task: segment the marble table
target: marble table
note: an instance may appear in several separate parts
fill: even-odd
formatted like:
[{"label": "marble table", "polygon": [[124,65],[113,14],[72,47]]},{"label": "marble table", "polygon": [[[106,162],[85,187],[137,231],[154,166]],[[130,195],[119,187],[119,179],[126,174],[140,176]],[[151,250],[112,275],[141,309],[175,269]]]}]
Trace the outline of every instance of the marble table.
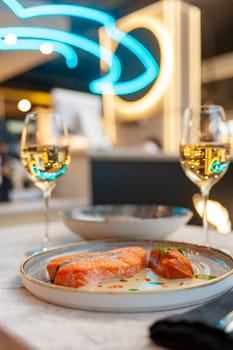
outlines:
[{"label": "marble table", "polygon": [[[148,335],[148,328],[154,321],[171,314],[183,312],[188,308],[184,309],[160,312],[134,313],[110,313],[87,311],[67,308],[47,303],[33,296],[23,287],[19,272],[19,266],[23,259],[25,252],[39,245],[42,237],[43,223],[34,223],[25,225],[4,227],[0,229],[0,245],[1,249],[0,258],[1,269],[0,278],[0,350],[25,350],[29,349],[46,350],[75,350],[79,349],[92,350],[151,350],[160,349],[151,342]],[[168,236],[168,239],[178,241],[187,241],[195,243],[203,243],[203,232],[201,227],[187,225]],[[51,239],[56,244],[76,241],[82,238],[67,229],[62,222],[53,222],[51,229]],[[233,251],[233,234],[223,235],[211,231],[211,238],[215,246],[225,248]]]}]

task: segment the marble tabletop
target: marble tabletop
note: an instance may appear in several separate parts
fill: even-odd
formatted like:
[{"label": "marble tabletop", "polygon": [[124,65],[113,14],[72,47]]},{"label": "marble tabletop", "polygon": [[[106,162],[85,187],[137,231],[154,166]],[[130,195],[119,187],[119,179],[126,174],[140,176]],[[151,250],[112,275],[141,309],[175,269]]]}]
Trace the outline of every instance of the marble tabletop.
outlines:
[{"label": "marble tabletop", "polygon": [[[1,264],[0,283],[0,350],[22,350],[32,349],[45,350],[73,350],[78,348],[88,350],[138,350],[150,350],[161,349],[151,342],[148,334],[148,328],[154,321],[171,314],[183,312],[188,308],[161,312],[133,313],[110,313],[87,311],[67,308],[45,302],[31,295],[23,286],[19,272],[19,266],[25,257],[24,253],[39,245],[42,237],[43,223],[34,223],[25,225],[4,227],[0,229],[0,245],[1,249],[0,260]],[[186,225],[167,237],[169,240],[184,241],[203,244],[203,232],[201,227]],[[82,238],[67,229],[62,222],[54,222],[51,226],[51,240],[56,244],[74,242]],[[224,235],[211,231],[211,237],[213,244],[217,247],[225,248],[233,251],[233,234]]]}]

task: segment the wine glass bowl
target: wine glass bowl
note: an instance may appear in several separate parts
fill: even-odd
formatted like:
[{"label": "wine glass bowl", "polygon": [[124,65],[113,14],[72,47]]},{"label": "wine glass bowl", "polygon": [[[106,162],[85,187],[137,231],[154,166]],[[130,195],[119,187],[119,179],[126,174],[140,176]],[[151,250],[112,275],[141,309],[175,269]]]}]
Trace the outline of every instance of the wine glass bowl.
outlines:
[{"label": "wine glass bowl", "polygon": [[224,175],[229,167],[230,163],[231,153],[228,128],[223,108],[221,106],[211,105],[205,105],[197,108],[187,108],[184,113],[183,117],[181,138],[180,145],[180,154],[182,167],[187,177],[198,186],[201,192],[203,200],[203,224],[205,235],[206,245],[210,245],[210,242],[208,232],[207,209],[207,203],[210,190]]},{"label": "wine glass bowl", "polygon": [[64,121],[58,113],[47,111],[36,112],[28,113],[25,118],[24,126],[22,131],[20,153],[21,160],[29,178],[43,193],[45,205],[45,230],[42,247],[35,250],[36,253],[46,249],[50,246],[48,228],[49,230],[49,209],[48,205],[49,199],[59,177],[65,174],[71,160],[69,149],[67,128]]}]

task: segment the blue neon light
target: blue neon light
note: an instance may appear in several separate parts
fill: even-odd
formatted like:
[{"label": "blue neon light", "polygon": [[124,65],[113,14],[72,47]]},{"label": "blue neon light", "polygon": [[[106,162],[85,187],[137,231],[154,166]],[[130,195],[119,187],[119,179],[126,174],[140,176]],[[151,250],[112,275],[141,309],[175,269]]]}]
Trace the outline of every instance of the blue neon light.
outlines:
[{"label": "blue neon light", "polygon": [[106,63],[110,66],[111,64],[111,70],[104,76],[97,81],[101,84],[111,84],[111,82],[114,82],[119,78],[121,70],[121,66],[119,61],[117,57],[111,54],[111,52],[103,48],[102,47],[101,52],[104,56],[100,56],[100,49],[98,44],[91,40],[75,34],[65,32],[65,31],[47,28],[31,27],[5,27],[0,30],[0,37],[4,38],[10,31],[17,33],[17,37],[30,38],[32,37],[32,32],[34,38],[46,38],[46,41],[54,40],[54,41],[58,40],[61,42],[78,47],[96,56],[96,57],[104,59]]},{"label": "blue neon light", "polygon": [[[75,5],[42,5],[25,8],[16,0],[0,0],[18,17],[22,19],[27,19],[42,16],[66,16],[84,18],[88,20],[97,22],[104,27],[109,37],[124,46],[136,56],[145,68],[145,72],[133,79],[123,82],[118,82],[121,74],[121,65],[119,60],[115,54],[91,40],[78,35],[54,29],[31,27],[16,27],[0,28],[0,37],[3,37],[10,32],[15,32],[17,36],[22,39],[29,38],[43,39],[46,41],[53,40],[52,44],[60,42],[63,46],[67,44],[84,50],[105,61],[109,67],[109,72],[102,77],[96,80],[91,82],[90,87],[91,91],[99,94],[106,93],[122,95],[133,93],[144,88],[154,81],[158,77],[159,71],[159,67],[156,61],[149,51],[133,37],[121,31],[116,27],[114,18],[102,11],[86,7]],[[66,58],[66,63],[68,51],[66,47],[66,54],[62,53]],[[57,52],[61,53],[60,49],[63,47],[57,47]],[[14,49],[20,49],[17,43]],[[73,62],[71,58],[68,62]],[[13,49],[9,45],[9,49]]]},{"label": "blue neon light", "polygon": [[[78,62],[78,57],[76,51],[71,47],[65,44],[58,42],[50,40],[49,43],[51,43],[53,47],[53,52],[55,52],[61,54],[65,58],[67,66],[70,68],[74,68],[77,66]],[[45,40],[36,39],[36,38],[34,39],[18,39],[16,44],[18,50],[40,50],[41,45],[45,43]],[[11,45],[13,46],[6,44],[3,40],[1,41],[0,42],[0,50],[15,50],[15,45]]]}]

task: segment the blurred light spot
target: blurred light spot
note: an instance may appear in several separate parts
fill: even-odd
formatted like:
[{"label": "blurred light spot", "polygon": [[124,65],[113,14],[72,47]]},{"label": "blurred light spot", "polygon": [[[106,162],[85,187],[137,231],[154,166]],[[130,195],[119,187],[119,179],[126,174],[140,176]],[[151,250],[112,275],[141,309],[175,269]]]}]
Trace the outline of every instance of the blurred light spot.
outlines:
[{"label": "blurred light spot", "polygon": [[6,35],[4,39],[5,44],[10,45],[15,45],[17,42],[17,38],[16,34],[12,33],[10,33]]},{"label": "blurred light spot", "polygon": [[[227,209],[218,202],[219,201],[208,200],[207,205],[207,217],[208,223],[214,227],[218,232],[226,234],[231,232],[231,222],[229,214]],[[194,206],[196,210],[200,217],[203,217],[203,202],[202,197],[200,194],[196,194],[193,196],[193,200]]]},{"label": "blurred light spot", "polygon": [[53,51],[53,46],[50,42],[46,42],[42,44],[41,43],[40,50],[42,53],[47,55],[52,53]]},{"label": "blurred light spot", "polygon": [[29,111],[31,107],[31,103],[30,101],[26,99],[23,99],[19,101],[17,105],[18,109],[23,112],[25,112]]}]

